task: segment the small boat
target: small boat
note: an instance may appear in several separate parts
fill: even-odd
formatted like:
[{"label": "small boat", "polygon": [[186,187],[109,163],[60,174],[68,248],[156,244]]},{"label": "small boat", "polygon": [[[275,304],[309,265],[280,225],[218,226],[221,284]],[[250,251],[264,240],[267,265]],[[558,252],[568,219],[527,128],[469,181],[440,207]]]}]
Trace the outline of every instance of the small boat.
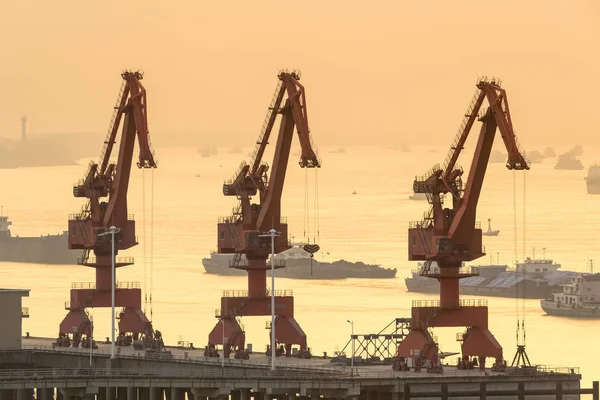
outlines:
[{"label": "small boat", "polygon": [[488,219],[488,230],[484,232],[482,232],[482,235],[489,236],[498,236],[499,232],[499,230],[492,230],[491,225],[491,219]]},{"label": "small boat", "polygon": [[409,196],[409,200],[427,200],[426,194],[424,193],[412,193],[414,194]]}]

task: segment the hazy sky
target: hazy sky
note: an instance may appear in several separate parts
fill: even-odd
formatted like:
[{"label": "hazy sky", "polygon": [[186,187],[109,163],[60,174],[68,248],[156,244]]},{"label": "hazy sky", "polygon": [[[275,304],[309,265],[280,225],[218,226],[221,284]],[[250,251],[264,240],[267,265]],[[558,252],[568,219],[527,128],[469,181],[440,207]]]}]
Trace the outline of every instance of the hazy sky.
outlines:
[{"label": "hazy sky", "polygon": [[517,135],[526,147],[545,143],[567,148],[576,141],[591,145],[600,133],[600,123],[595,113],[600,105],[600,7],[597,0],[508,0],[494,3],[477,0],[389,1],[308,0],[300,1],[162,1],[0,0],[0,79],[0,136],[19,136],[20,115],[28,115],[32,133],[59,132],[105,133],[124,68],[144,68],[149,107],[149,123],[152,135],[164,137],[172,133],[209,136],[215,133],[249,135],[245,145],[251,145],[260,127],[280,68],[300,68],[306,88],[311,130],[317,143],[395,143],[438,140],[449,145],[475,89],[477,75],[499,75],[507,89]]}]

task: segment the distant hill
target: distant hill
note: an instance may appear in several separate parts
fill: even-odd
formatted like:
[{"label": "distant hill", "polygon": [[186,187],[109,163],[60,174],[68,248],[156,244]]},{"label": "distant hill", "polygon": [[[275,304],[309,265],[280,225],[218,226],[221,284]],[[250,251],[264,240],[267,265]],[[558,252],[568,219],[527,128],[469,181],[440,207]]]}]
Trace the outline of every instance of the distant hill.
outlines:
[{"label": "distant hill", "polygon": [[102,142],[93,144],[91,139],[97,139],[92,135],[64,134],[47,134],[27,137],[25,140],[13,140],[4,138],[0,138],[0,168],[38,167],[49,166],[72,165],[77,164],[75,160],[100,154]]}]

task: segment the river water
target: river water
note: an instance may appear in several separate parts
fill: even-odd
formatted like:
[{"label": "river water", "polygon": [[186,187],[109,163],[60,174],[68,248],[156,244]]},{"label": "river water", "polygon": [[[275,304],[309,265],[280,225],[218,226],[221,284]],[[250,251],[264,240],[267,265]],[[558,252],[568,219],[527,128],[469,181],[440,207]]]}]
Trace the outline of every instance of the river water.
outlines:
[{"label": "river water", "polygon": [[[426,202],[408,200],[415,174],[424,174],[434,163],[445,160],[445,149],[416,148],[411,152],[376,147],[346,148],[344,154],[322,148],[323,167],[318,174],[318,224],[314,211],[314,172],[301,170],[292,156],[281,206],[296,240],[315,236],[323,251],[318,258],[373,262],[398,269],[397,278],[380,280],[309,281],[278,279],[276,289],[293,289],[295,298],[295,317],[306,333],[314,353],[339,351],[348,340],[351,328],[346,320],[354,320],[356,334],[376,333],[396,317],[409,317],[412,300],[435,299],[435,295],[407,293],[403,280],[417,264],[407,261],[407,230],[409,221],[419,220],[427,208]],[[118,281],[139,281],[153,295],[151,308],[154,327],[162,332],[168,345],[182,339],[203,347],[216,321],[214,311],[219,308],[221,291],[246,289],[246,277],[224,277],[205,274],[200,261],[216,247],[216,217],[229,215],[236,200],[222,196],[221,186],[251,149],[235,155],[222,147],[217,155],[203,159],[195,148],[185,149],[156,149],[160,167],[153,172],[132,171],[128,212],[135,214],[140,245],[119,255],[136,257],[136,265],[118,269]],[[528,256],[540,257],[544,253],[563,265],[564,270],[589,271],[589,260],[598,257],[597,203],[600,197],[586,194],[584,177],[587,171],[554,171],[554,159],[547,159],[527,173],[525,197],[522,172],[514,174],[501,164],[489,164],[477,215],[485,229],[489,217],[500,236],[483,238],[488,255],[472,264],[488,263],[492,257],[510,265],[523,257],[523,245]],[[600,358],[600,345],[596,338],[600,328],[600,322],[545,316],[537,300],[489,299],[490,329],[503,346],[509,364],[516,348],[516,315],[525,316],[527,353],[534,364],[581,367],[585,386],[600,378],[596,360]],[[83,175],[88,159],[77,166],[0,170],[0,177],[5,187],[0,202],[13,222],[12,233],[24,236],[59,232],[66,229],[68,214],[79,211],[84,201],[72,197],[72,184]],[[57,266],[2,263],[2,287],[31,289],[31,295],[23,303],[30,308],[31,318],[24,321],[24,330],[36,336],[56,337],[72,282],[93,281],[94,270],[76,265]],[[269,340],[264,317],[243,318],[248,342],[261,351]],[[462,328],[434,329],[442,351],[460,351],[456,335]],[[110,310],[92,310],[98,336],[110,336]],[[309,225],[305,226],[305,179],[309,181]],[[515,256],[513,197],[517,202],[517,251]],[[467,169],[473,149],[468,147],[462,164]],[[523,244],[523,203],[526,207],[526,240]],[[583,164],[595,162],[587,148]]]}]

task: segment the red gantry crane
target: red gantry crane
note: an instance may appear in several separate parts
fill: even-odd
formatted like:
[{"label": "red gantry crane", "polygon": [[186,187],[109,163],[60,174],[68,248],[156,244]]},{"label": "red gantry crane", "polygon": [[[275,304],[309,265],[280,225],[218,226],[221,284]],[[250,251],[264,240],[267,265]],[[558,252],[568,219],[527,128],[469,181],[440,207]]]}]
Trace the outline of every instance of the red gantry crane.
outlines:
[{"label": "red gantry crane", "polygon": [[[215,313],[220,320],[210,334],[207,355],[216,356],[215,345],[222,344],[225,358],[233,351],[236,358],[245,357],[245,333],[236,318],[243,316],[271,316],[270,292],[266,286],[267,261],[271,252],[271,238],[260,236],[273,228],[280,234],[275,239],[275,254],[289,249],[287,223],[281,216],[281,199],[295,126],[297,131],[301,148],[300,168],[319,168],[321,163],[310,137],[304,87],[299,83],[300,73],[287,71],[278,73],[279,81],[267,114],[250,163],[243,162],[231,180],[223,184],[224,196],[236,196],[240,203],[230,217],[220,219],[218,223],[218,253],[235,253],[229,267],[246,270],[248,274],[248,291],[225,291],[221,300],[221,309]],[[299,357],[310,357],[306,335],[294,318],[294,300],[291,291],[282,290],[275,293],[275,335],[277,349],[284,347],[287,356],[291,356],[291,347],[295,344],[300,346]],[[269,167],[262,159],[278,114],[282,115],[270,176],[266,175]],[[274,268],[284,268],[284,263],[278,259]],[[252,203],[252,197],[258,195],[258,202]],[[318,249],[317,245],[312,245],[315,253]]]},{"label": "red gantry crane", "polygon": [[[96,272],[96,283],[73,283],[69,301],[65,304],[68,314],[61,323],[57,345],[62,346],[72,345],[68,334],[73,334],[72,346],[77,348],[83,335],[87,336],[81,344],[87,348],[92,327],[85,308],[94,307],[111,307],[111,278],[112,256],[110,235],[98,236],[113,225],[121,230],[115,237],[115,252],[128,249],[138,244],[133,216],[128,213],[127,196],[136,137],[139,144],[138,168],[157,168],[155,156],[150,143],[148,129],[146,91],[141,82],[144,75],[140,72],[125,71],[121,75],[123,80],[102,152],[99,163],[91,162],[82,180],[73,187],[74,196],[89,199],[81,212],[69,217],[69,249],[83,249],[83,256],[78,260],[78,264],[94,268]],[[141,289],[138,282],[115,282],[115,307],[122,307],[119,317],[117,345],[141,344],[146,348],[161,350],[163,346],[160,331],[154,331],[151,323],[141,309]],[[119,125],[123,118],[122,135],[116,164],[109,161],[116,141]],[[119,258],[115,262],[115,268],[133,264],[133,258]],[[95,258],[89,255],[93,251]]]},{"label": "red gantry crane", "polygon": [[[432,207],[422,221],[411,223],[408,232],[409,244],[408,248],[409,260],[424,260],[420,275],[439,280],[440,284],[440,301],[414,301],[412,308],[412,325],[410,333],[398,346],[398,358],[394,369],[407,369],[409,358],[414,360],[415,369],[425,365],[431,370],[439,369],[439,357],[437,345],[428,331],[429,327],[468,327],[456,340],[462,341],[462,359],[459,363],[458,368],[468,368],[477,363],[484,369],[486,356],[495,358],[494,368],[502,368],[505,364],[502,348],[488,329],[488,310],[486,300],[465,300],[459,298],[459,279],[478,275],[477,270],[465,271],[461,269],[463,262],[471,261],[486,255],[482,243],[482,230],[476,224],[476,210],[497,127],[508,152],[506,167],[510,170],[528,170],[530,166],[519,149],[513,127],[506,93],[499,80],[483,78],[476,83],[477,89],[444,165],[435,165],[424,177],[417,177],[414,182],[414,193],[425,193]],[[456,164],[475,119],[483,122],[465,187],[462,181],[463,169]],[[451,206],[444,208],[443,199],[447,193],[451,198]],[[487,109],[480,111],[486,97],[489,104]],[[477,357],[475,362],[470,362],[470,357]],[[438,267],[431,267],[434,260]]]}]

